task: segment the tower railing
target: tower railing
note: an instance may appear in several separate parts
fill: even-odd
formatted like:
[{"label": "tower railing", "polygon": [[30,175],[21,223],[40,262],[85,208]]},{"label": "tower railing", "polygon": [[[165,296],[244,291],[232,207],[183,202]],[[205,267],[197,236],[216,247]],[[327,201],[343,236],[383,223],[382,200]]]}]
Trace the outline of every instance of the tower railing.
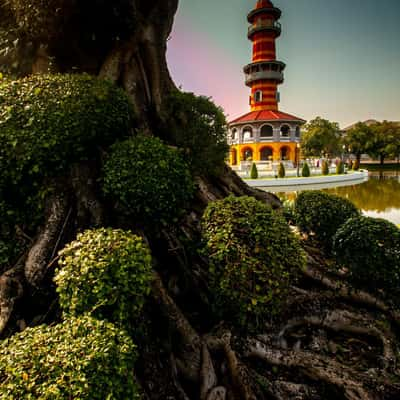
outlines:
[{"label": "tower railing", "polygon": [[250,36],[254,33],[258,31],[267,29],[274,30],[280,33],[281,31],[281,25],[279,22],[272,20],[257,20],[257,21],[250,26],[249,25],[248,32],[248,36]]}]

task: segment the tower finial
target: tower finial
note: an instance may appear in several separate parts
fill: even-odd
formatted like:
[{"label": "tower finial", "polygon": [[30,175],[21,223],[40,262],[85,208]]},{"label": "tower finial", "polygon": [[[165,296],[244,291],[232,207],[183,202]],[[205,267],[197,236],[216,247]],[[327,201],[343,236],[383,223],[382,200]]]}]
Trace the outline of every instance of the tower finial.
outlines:
[{"label": "tower finial", "polygon": [[274,7],[271,1],[269,0],[258,0],[257,3],[256,7],[257,9],[262,8]]}]

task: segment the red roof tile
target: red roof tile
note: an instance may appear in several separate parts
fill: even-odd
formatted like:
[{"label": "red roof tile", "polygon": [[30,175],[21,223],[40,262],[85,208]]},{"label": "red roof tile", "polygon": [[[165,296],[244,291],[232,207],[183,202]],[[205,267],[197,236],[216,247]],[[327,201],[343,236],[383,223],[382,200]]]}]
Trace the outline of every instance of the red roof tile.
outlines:
[{"label": "red roof tile", "polygon": [[246,114],[230,122],[230,124],[233,124],[257,121],[275,121],[273,120],[282,121],[294,121],[307,122],[303,119],[280,111],[265,110],[260,111],[253,111]]}]

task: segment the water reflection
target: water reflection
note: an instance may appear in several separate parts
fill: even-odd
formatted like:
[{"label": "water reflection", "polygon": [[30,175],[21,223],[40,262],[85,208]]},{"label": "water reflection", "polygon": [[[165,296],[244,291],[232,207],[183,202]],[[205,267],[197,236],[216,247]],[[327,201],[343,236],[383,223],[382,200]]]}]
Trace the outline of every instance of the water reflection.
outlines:
[{"label": "water reflection", "polygon": [[[351,201],[367,215],[376,218],[385,218],[396,224],[400,224],[400,176],[399,172],[390,172],[374,173],[370,176],[369,180],[361,184],[334,188],[330,189],[324,189],[324,191],[349,199]],[[292,200],[296,197],[296,193],[281,193],[280,195],[287,199]]]}]

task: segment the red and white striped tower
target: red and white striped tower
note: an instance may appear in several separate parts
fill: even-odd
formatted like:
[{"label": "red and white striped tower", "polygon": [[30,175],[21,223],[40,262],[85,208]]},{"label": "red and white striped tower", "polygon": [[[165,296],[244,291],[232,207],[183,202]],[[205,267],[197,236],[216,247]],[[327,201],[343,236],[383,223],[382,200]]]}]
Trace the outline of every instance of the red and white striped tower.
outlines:
[{"label": "red and white striped tower", "polygon": [[244,170],[254,161],[258,167],[268,169],[276,166],[277,162],[283,162],[289,167],[296,165],[299,161],[300,126],[306,122],[301,118],[278,110],[279,96],[277,88],[284,80],[283,72],[286,65],[276,59],[276,39],[281,35],[281,26],[278,21],[281,16],[281,10],[275,7],[270,0],[258,0],[255,8],[248,14],[247,18],[250,25],[248,29],[248,37],[253,47],[252,62],[244,67],[246,85],[251,88],[250,103],[250,112],[230,122],[229,126],[230,164]]},{"label": "red and white striped tower", "polygon": [[276,60],[276,46],[275,42],[281,33],[281,26],[278,21],[281,15],[281,10],[277,8],[268,0],[258,0],[256,7],[248,15],[248,22],[251,24],[248,29],[248,38],[253,42],[253,51],[252,62],[244,67],[244,71],[246,76],[246,85],[251,88],[251,92],[250,103],[252,111],[269,110],[278,110],[278,94],[277,87],[284,81],[283,71],[285,67],[284,63]]}]

